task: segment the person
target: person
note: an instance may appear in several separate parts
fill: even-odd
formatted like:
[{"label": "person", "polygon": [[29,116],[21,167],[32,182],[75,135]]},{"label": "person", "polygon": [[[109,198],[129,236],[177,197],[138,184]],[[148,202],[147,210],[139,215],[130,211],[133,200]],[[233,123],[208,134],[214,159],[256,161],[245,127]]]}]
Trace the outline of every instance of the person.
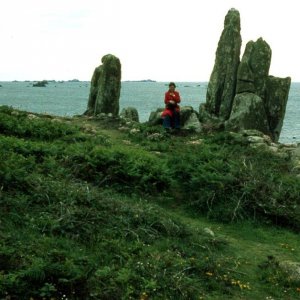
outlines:
[{"label": "person", "polygon": [[162,111],[163,127],[168,131],[172,130],[170,129],[175,129],[179,130],[180,128],[180,107],[178,104],[181,100],[179,92],[175,91],[176,87],[175,83],[170,81],[169,85],[169,89],[165,94],[165,98],[164,100],[165,104],[165,108],[163,112]]}]

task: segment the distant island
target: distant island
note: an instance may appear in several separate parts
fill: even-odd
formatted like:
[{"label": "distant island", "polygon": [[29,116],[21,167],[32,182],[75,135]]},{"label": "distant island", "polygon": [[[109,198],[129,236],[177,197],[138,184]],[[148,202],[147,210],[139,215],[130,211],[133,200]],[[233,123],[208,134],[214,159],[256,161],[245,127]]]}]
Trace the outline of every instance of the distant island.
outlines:
[{"label": "distant island", "polygon": [[44,81],[39,81],[33,84],[32,86],[35,87],[47,87],[45,86],[49,83],[48,82],[47,80],[42,80]]},{"label": "distant island", "polygon": [[157,81],[149,79],[145,79],[147,80],[126,80],[122,82],[157,82]]}]

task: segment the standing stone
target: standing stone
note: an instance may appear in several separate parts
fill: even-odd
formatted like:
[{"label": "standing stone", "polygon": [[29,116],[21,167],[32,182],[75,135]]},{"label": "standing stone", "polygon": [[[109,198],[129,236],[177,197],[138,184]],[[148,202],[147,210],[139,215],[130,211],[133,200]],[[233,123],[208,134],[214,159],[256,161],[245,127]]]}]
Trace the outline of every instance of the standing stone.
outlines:
[{"label": "standing stone", "polygon": [[91,115],[97,115],[101,113],[107,114],[111,114],[114,116],[118,116],[119,110],[119,103],[121,84],[121,65],[120,60],[116,57],[110,54],[103,56],[102,59],[102,65],[101,65],[95,69],[91,82],[91,86],[87,110],[84,114]]},{"label": "standing stone", "polygon": [[254,129],[264,133],[270,135],[268,120],[263,101],[259,96],[253,93],[242,93],[235,96],[231,114],[229,119],[226,123],[226,130],[239,131],[251,129]]},{"label": "standing stone", "polygon": [[270,76],[267,78],[266,85],[267,89],[266,98],[265,104],[269,122],[270,129],[272,136],[272,138],[276,143],[279,139],[284,119],[288,97],[291,81],[290,77],[285,78],[281,78]]},{"label": "standing stone", "polygon": [[233,101],[235,94],[236,88],[237,72],[240,60],[241,37],[240,32],[240,15],[238,11],[234,9],[230,9],[225,18],[223,31],[221,35],[216,53],[215,63],[208,86],[206,100],[206,108],[210,114],[216,115],[225,120],[229,118]]}]

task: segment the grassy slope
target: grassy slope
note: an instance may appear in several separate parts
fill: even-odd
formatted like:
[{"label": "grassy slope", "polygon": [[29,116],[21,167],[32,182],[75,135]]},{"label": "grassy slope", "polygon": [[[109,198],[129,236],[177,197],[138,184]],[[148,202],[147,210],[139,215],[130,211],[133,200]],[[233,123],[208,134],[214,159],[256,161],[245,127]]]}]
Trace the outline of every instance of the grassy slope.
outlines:
[{"label": "grassy slope", "polygon": [[[277,268],[276,261],[291,260],[296,262],[300,254],[298,215],[299,181],[289,176],[289,161],[250,149],[243,140],[220,134],[209,136],[188,135],[167,137],[161,134],[158,128],[140,127],[138,132],[126,133],[112,129],[91,120],[74,119],[70,121],[54,121],[50,118],[30,118],[26,113],[14,112],[8,108],[1,108],[0,127],[1,160],[0,177],[1,181],[0,204],[0,297],[10,299],[49,298],[88,299],[265,299],[270,296],[276,299],[297,299],[299,284],[290,282],[288,277]],[[209,227],[214,233],[213,237],[204,229]],[[276,223],[288,228],[279,228]]]}]

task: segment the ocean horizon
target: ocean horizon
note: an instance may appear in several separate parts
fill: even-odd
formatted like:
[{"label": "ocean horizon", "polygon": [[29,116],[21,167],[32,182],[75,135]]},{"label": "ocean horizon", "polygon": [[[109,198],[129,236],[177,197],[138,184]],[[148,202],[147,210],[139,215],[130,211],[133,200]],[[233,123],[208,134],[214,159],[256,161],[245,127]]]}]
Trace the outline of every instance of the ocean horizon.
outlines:
[{"label": "ocean horizon", "polygon": [[[83,114],[86,109],[89,95],[90,85],[90,81],[80,81],[76,79],[65,81],[49,80],[46,87],[33,87],[34,81],[0,81],[0,105],[6,105],[11,106],[17,109],[38,113],[45,113],[60,116],[71,116]],[[145,122],[149,119],[150,113],[160,107],[164,107],[164,94],[168,87],[168,82],[159,82],[149,79],[144,80],[130,80],[122,81],[121,85],[120,106],[120,111],[126,107],[134,107],[138,110],[140,122]],[[300,142],[300,86],[300,82],[292,82],[288,100],[284,122],[279,141],[283,143],[296,143]],[[191,106],[198,112],[200,103],[205,103],[206,99],[207,82],[176,82],[177,88],[181,96],[181,106]]]}]

